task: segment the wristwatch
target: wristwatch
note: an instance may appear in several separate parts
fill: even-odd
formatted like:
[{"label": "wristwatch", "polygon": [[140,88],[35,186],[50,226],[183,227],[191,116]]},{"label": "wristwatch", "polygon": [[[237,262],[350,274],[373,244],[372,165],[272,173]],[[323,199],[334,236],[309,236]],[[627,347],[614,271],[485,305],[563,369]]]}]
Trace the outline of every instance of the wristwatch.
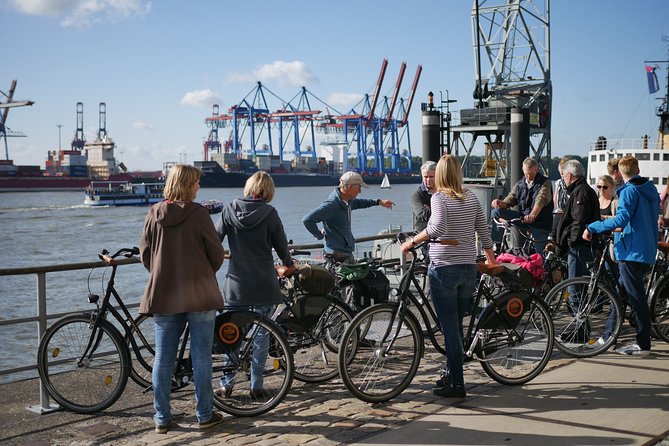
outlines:
[{"label": "wristwatch", "polygon": [[409,240],[412,246],[415,246],[416,244],[414,240],[414,237],[411,237],[410,240]]}]

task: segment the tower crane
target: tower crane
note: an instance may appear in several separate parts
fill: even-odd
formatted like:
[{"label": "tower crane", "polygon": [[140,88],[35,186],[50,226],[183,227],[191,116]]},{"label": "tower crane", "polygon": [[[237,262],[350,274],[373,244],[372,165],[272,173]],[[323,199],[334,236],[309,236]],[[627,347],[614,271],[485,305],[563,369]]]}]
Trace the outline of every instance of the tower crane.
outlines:
[{"label": "tower crane", "polygon": [[14,101],[13,97],[16,87],[17,81],[13,79],[8,95],[1,91],[0,93],[7,98],[7,102],[0,102],[0,138],[4,139],[5,151],[5,159],[9,161],[7,137],[25,137],[25,134],[18,132],[14,132],[6,126],[7,119],[10,108],[26,106],[32,106],[35,101]]}]

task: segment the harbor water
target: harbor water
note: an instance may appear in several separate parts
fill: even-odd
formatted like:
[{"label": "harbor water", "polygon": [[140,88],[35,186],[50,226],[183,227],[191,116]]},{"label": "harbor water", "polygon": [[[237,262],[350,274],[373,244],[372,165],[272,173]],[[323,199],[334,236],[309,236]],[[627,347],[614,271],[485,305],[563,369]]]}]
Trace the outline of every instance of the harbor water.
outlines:
[{"label": "harbor water", "polygon": [[[87,207],[83,205],[84,192],[25,192],[0,194],[0,268],[34,267],[68,263],[95,262],[99,251],[106,249],[112,252],[120,248],[138,246],[147,207]],[[411,215],[410,196],[418,185],[393,185],[391,189],[382,190],[378,185],[365,189],[359,197],[391,199],[397,204],[391,211],[378,206],[352,212],[353,231],[355,238],[374,235],[390,226],[401,226],[406,230],[411,230]],[[106,276],[104,267],[93,270],[84,270],[48,273],[46,277],[47,299],[48,314],[91,308],[86,299],[88,293],[103,294]],[[302,217],[326,198],[331,191],[331,187],[291,188],[277,188],[272,204],[276,207],[283,222],[287,236],[295,244],[308,244],[317,243],[302,225]],[[17,276],[0,276],[0,320],[36,316],[36,275],[30,274]],[[0,352],[0,369],[24,366],[35,362],[37,346],[37,322],[0,327],[0,337],[3,341],[3,348]],[[126,303],[139,302],[149,273],[138,264],[120,267],[115,284]],[[200,189],[197,200],[219,199],[227,202],[243,194],[240,189]],[[0,376],[0,382],[12,381],[20,377],[36,376],[36,372],[27,372],[18,376]],[[371,248],[371,244],[361,245],[356,256],[361,257]],[[225,272],[225,266],[217,275],[221,285]],[[220,214],[211,216],[216,222]]]}]

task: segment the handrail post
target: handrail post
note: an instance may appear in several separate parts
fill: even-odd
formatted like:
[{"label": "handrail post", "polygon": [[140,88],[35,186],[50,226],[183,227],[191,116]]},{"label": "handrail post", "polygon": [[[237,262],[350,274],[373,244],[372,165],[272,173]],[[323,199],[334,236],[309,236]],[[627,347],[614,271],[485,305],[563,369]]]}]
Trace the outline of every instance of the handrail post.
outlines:
[{"label": "handrail post", "polygon": [[[46,291],[46,272],[41,272],[36,274],[37,278],[37,301],[38,335],[38,347],[47,328],[47,314]],[[42,414],[50,412],[58,409],[59,405],[51,405],[48,393],[44,384],[40,377],[39,381],[40,385],[40,402],[39,406],[32,405],[27,407],[28,410],[34,412]]]}]

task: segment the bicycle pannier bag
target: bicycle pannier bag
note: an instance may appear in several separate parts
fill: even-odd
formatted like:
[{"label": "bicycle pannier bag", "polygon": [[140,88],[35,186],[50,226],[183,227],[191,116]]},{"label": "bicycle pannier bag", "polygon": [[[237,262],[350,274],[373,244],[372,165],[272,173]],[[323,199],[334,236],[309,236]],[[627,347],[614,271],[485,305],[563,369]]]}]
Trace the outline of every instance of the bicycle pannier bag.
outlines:
[{"label": "bicycle pannier bag", "polygon": [[485,307],[480,314],[477,329],[512,329],[516,327],[524,313],[529,310],[528,306],[531,301],[528,299],[529,293],[523,290],[515,290],[505,292],[500,295],[494,297],[494,304]]},{"label": "bicycle pannier bag", "polygon": [[332,289],[335,283],[334,278],[330,272],[324,267],[316,265],[306,265],[300,269],[298,277],[300,287],[306,292],[313,295],[324,296],[328,294]]},{"label": "bicycle pannier bag", "polygon": [[389,281],[383,272],[379,270],[370,270],[368,274],[362,279],[353,281],[352,284],[355,290],[354,295],[355,303],[359,306],[365,308],[375,304],[387,302],[390,290]]},{"label": "bicycle pannier bag", "polygon": [[277,323],[289,331],[301,333],[311,330],[318,322],[323,313],[331,303],[331,298],[315,295],[305,295],[297,298],[295,302],[291,306],[286,308],[280,313],[276,319]]}]

